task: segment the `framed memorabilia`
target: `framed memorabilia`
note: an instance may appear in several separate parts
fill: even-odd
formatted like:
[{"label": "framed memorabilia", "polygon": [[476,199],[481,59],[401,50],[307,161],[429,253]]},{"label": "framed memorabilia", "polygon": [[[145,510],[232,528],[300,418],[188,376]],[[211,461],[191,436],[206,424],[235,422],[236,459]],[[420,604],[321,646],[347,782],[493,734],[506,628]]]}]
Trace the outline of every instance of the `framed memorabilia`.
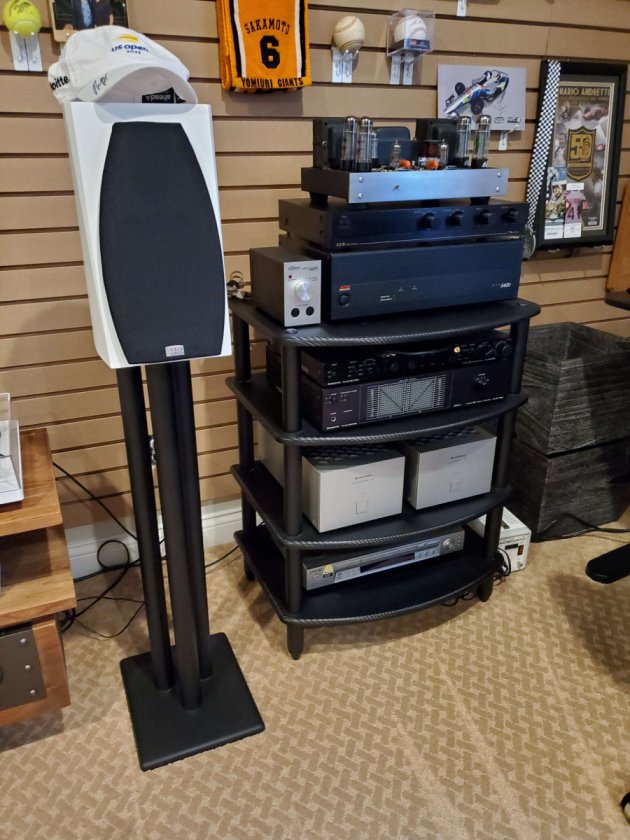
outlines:
[{"label": "framed memorabilia", "polygon": [[127,6],[125,0],[48,0],[54,40],[64,43],[73,32],[84,29],[105,25],[115,25],[128,27]]},{"label": "framed memorabilia", "polygon": [[[553,119],[553,132],[536,217],[536,239],[538,248],[578,247],[611,244],[613,240],[627,69],[626,64],[562,61],[558,92]],[[543,61],[540,84],[541,98],[547,82],[548,61]],[[538,120],[546,118],[539,110]]]}]

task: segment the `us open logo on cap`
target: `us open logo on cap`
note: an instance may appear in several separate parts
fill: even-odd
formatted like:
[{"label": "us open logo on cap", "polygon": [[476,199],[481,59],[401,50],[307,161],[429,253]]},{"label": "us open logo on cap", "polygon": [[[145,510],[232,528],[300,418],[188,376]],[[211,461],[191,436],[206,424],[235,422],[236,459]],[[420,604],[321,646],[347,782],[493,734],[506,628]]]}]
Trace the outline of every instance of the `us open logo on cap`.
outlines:
[{"label": "us open logo on cap", "polygon": [[167,358],[180,357],[185,355],[185,349],[183,345],[171,345],[165,347],[165,353]]},{"label": "us open logo on cap", "polygon": [[127,54],[149,53],[149,51],[136,36],[130,35],[121,35],[115,40],[122,43],[115,44],[111,49],[111,52],[115,52],[122,51]]}]

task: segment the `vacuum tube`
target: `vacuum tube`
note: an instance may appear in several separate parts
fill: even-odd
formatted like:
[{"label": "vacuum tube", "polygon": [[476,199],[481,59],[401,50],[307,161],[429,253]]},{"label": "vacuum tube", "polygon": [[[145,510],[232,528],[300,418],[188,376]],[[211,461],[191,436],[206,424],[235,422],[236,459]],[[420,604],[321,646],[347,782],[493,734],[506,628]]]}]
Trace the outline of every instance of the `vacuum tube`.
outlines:
[{"label": "vacuum tube", "polygon": [[358,140],[356,150],[355,162],[354,171],[369,171],[371,168],[371,138],[373,127],[373,122],[371,118],[363,117],[360,121],[359,125]]},{"label": "vacuum tube", "polygon": [[487,164],[491,122],[491,116],[483,115],[478,120],[473,153],[471,163],[471,168],[484,168]]},{"label": "vacuum tube", "polygon": [[342,170],[350,171],[354,169],[357,141],[357,118],[353,116],[346,116],[344,123],[342,137],[341,159],[340,164]]},{"label": "vacuum tube", "polygon": [[471,124],[471,118],[468,116],[463,116],[459,118],[457,125],[457,143],[455,157],[455,165],[459,167],[463,167],[467,165],[468,161],[468,152]]}]

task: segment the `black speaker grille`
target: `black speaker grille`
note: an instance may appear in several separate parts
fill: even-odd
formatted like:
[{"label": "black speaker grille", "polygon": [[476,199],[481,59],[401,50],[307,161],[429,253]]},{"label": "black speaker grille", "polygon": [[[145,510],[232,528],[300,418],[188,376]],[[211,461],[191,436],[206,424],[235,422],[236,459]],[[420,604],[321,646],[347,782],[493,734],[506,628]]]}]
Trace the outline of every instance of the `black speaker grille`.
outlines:
[{"label": "black speaker grille", "polygon": [[118,338],[128,361],[134,364],[219,355],[223,341],[225,281],[217,222],[202,172],[193,149],[181,124],[173,123],[129,122],[113,124],[102,180],[99,221],[101,257],[105,289]]}]

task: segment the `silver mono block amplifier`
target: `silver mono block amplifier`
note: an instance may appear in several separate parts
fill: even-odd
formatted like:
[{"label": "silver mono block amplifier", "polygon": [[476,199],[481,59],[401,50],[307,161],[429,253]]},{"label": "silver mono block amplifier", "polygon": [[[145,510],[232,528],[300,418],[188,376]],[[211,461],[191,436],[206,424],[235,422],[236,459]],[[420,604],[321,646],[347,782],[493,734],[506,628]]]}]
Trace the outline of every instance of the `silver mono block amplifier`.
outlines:
[{"label": "silver mono block amplifier", "polygon": [[250,249],[250,260],[252,299],[255,306],[285,326],[289,327],[320,324],[321,318],[321,260],[312,258],[292,252],[280,246],[273,247]]}]

